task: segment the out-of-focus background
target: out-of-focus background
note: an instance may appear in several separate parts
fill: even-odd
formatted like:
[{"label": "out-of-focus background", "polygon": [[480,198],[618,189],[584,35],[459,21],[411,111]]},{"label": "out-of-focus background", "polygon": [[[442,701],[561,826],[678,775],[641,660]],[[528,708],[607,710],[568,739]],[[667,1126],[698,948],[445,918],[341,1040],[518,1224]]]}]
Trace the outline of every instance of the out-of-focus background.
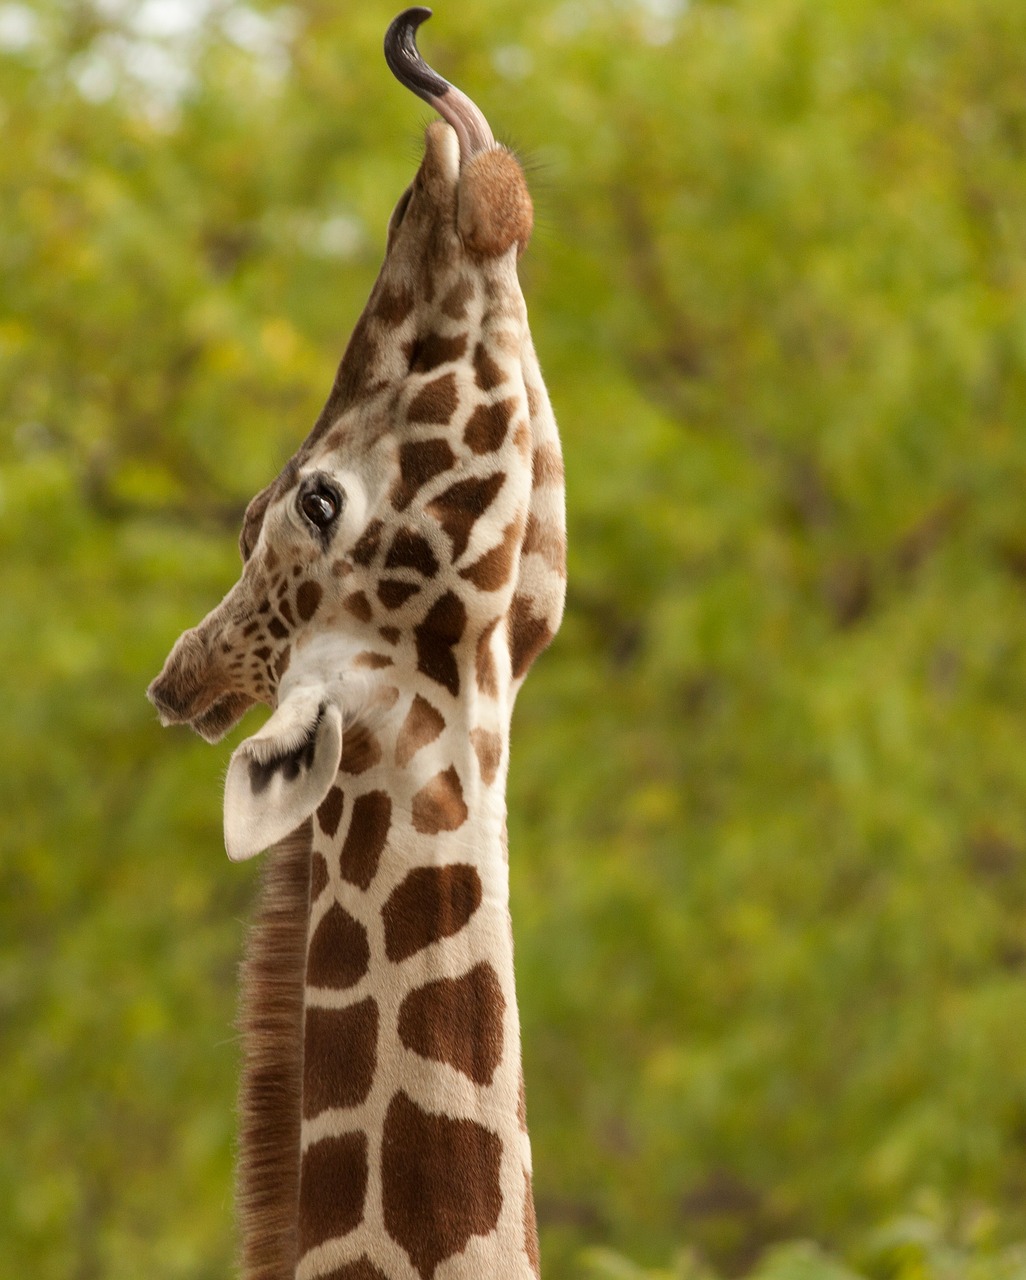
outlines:
[{"label": "out-of-focus background", "polygon": [[[510,796],[514,913],[538,1204],[546,1279],[1009,1280],[1026,1275],[1026,1047],[1026,5],[1005,0],[440,0],[420,47],[526,156],[540,218],[522,273],[535,336],[565,438],[570,512],[570,601],[564,630],[529,679],[515,718]],[[221,1280],[231,1273],[236,967],[259,868],[228,865],[221,844],[220,778],[231,748],[159,728],[143,694],[173,641],[235,581],[238,516],[311,426],[379,265],[388,213],[416,166],[427,109],[390,78],[379,46],[398,4],[308,0],[34,0],[0,5],[0,1273],[29,1280]]]}]

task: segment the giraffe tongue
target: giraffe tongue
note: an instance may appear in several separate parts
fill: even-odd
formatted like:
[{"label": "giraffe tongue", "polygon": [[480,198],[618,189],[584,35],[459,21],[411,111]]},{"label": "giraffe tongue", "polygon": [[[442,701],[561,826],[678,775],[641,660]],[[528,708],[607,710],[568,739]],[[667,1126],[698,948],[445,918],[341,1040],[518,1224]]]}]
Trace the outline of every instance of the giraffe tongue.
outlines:
[{"label": "giraffe tongue", "polygon": [[435,72],[424,60],[416,45],[416,30],[432,13],[425,7],[413,7],[404,11],[392,22],[385,36],[384,47],[386,61],[396,78],[406,87],[433,107],[455,130],[459,138],[462,163],[466,162],[479,152],[495,146],[494,136],[483,114],[470,98]]},{"label": "giraffe tongue", "polygon": [[494,136],[483,114],[468,96],[452,85],[443,96],[427,99],[447,122],[455,129],[460,140],[461,157],[464,164],[476,154],[495,146]]}]

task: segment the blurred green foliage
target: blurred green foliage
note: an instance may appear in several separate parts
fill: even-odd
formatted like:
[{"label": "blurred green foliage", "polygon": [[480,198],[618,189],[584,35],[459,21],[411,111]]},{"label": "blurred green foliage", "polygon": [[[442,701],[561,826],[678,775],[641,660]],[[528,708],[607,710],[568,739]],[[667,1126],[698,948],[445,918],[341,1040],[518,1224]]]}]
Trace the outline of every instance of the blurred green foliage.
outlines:
[{"label": "blurred green foliage", "polygon": [[[521,0],[462,0],[423,30],[425,55],[477,99],[499,132],[526,145],[540,224],[522,268],[536,337],[565,438],[570,505],[571,591],[565,628],[528,683],[515,722],[510,802],[515,924],[543,1259],[548,1280],[851,1280],[1023,1280],[1026,1230],[1026,628],[1026,7],[1003,0]],[[236,964],[255,875],[221,854],[219,773],[230,752],[157,727],[142,693],[180,629],[195,622],[234,580],[237,517],[309,429],[379,264],[388,213],[416,163],[423,108],[390,79],[379,48],[395,6],[181,0],[36,0],[0,4],[0,655],[5,673],[0,761],[0,1043],[0,1270],[36,1280],[212,1280],[230,1273]]]}]

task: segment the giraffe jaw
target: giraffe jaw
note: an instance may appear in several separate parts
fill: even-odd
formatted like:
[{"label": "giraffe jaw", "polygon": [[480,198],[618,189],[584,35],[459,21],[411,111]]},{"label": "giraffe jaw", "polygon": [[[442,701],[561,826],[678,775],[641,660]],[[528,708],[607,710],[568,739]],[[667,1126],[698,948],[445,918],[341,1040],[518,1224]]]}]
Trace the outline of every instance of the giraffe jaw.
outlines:
[{"label": "giraffe jaw", "polygon": [[207,742],[212,744],[220,741],[242,718],[247,711],[255,704],[255,700],[245,694],[233,693],[217,699],[208,709],[187,722],[194,731]]},{"label": "giraffe jaw", "polygon": [[163,701],[155,689],[160,679],[153,682],[147,692],[147,697],[157,710],[161,727],[185,724],[210,744],[218,742],[240,721],[243,716],[255,703],[254,699],[240,693],[230,693],[214,699],[201,710],[187,715]]}]

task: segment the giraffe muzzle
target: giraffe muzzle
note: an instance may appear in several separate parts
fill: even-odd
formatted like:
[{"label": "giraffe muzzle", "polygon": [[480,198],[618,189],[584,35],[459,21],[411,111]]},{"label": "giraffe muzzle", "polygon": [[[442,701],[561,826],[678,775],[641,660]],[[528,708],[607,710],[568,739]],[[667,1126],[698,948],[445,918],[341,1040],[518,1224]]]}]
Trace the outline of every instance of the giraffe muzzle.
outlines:
[{"label": "giraffe muzzle", "polygon": [[208,623],[184,632],[172,650],[160,674],[147,689],[147,697],[157,710],[162,725],[186,724],[207,741],[217,742],[241,717],[254,701],[252,697],[229,688],[206,635]]}]

